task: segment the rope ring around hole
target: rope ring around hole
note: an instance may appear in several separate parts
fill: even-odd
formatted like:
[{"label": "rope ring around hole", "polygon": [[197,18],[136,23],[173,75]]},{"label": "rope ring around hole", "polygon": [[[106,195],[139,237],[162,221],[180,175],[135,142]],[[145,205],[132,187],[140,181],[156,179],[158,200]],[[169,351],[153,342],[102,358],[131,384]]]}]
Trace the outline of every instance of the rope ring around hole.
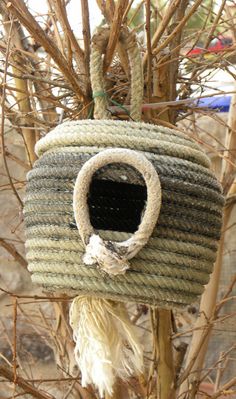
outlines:
[{"label": "rope ring around hole", "polygon": [[[138,152],[127,149],[107,149],[90,158],[83,166],[78,174],[74,187],[73,200],[73,207],[74,215],[78,230],[86,250],[83,262],[89,265],[97,263],[101,269],[105,271],[109,274],[123,274],[129,266],[128,260],[133,258],[147,242],[153,231],[159,215],[161,204],[161,187],[158,175],[153,165],[145,156]],[[113,163],[122,163],[127,164],[135,168],[142,176],[145,182],[147,189],[147,199],[146,208],[142,219],[138,229],[128,240],[122,242],[104,241],[96,234],[91,224],[89,214],[89,210],[87,202],[87,198],[92,177],[97,170],[104,166]]]}]

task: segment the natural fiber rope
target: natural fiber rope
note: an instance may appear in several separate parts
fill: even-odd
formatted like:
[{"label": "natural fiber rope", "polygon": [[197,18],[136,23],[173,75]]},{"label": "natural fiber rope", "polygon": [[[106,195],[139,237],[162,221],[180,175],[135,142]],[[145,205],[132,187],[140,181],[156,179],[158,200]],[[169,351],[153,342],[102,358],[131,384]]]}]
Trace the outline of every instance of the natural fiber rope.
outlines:
[{"label": "natural fiber rope", "polygon": [[147,202],[145,211],[142,220],[138,229],[133,236],[124,242],[117,244],[118,248],[126,251],[123,255],[126,259],[130,259],[136,255],[139,251],[147,242],[156,224],[160,209],[161,203],[161,188],[159,178],[153,166],[142,154],[126,149],[110,149],[101,152],[87,161],[81,169],[76,180],[74,189],[73,206],[75,218],[80,235],[85,245],[88,244],[91,237],[95,233],[90,221],[89,211],[87,203],[87,197],[92,177],[97,170],[104,166],[117,162],[130,165],[137,169],[141,174],[146,184],[147,190]]},{"label": "natural fiber rope", "polygon": [[[198,174],[190,170],[186,170],[182,167],[160,164],[157,162],[152,162],[158,172],[164,176],[163,179],[168,178],[174,178],[181,181],[185,179],[186,183],[199,185],[203,185],[204,188],[212,190],[218,193],[219,189],[219,186],[215,180],[209,176]],[[45,163],[45,167],[43,170],[36,167],[31,172],[29,175],[29,182],[33,177],[42,178],[49,178],[52,173],[54,178],[61,178],[65,177],[72,178],[75,176],[75,167],[81,168],[87,159],[78,160],[70,164],[69,161],[69,156],[65,167],[62,161],[61,164],[61,171],[58,170],[58,163],[60,162],[60,158],[58,156],[56,165]],[[126,166],[117,164],[111,169],[110,167],[106,166],[97,171],[94,178],[103,179],[106,175],[106,179],[111,178],[116,179],[116,181],[125,182],[136,184],[144,185],[143,179],[134,171]],[[122,176],[126,176],[128,170],[128,177],[124,179]]]},{"label": "natural fiber rope", "polygon": [[[144,269],[152,264],[159,263],[170,265],[174,265],[182,267],[189,267],[198,270],[205,270],[209,273],[212,268],[212,260],[211,262],[204,260],[190,257],[186,255],[176,253],[161,251],[162,250],[157,251],[159,256],[157,260],[154,251],[146,250],[145,252],[141,252],[139,256],[133,260],[132,259],[131,265],[135,264],[142,274]],[[54,261],[81,264],[81,257],[84,252],[84,250],[79,257],[77,251],[60,251],[52,249],[33,249],[28,249],[27,257],[28,261],[36,261],[40,259],[43,261]],[[172,289],[171,284],[168,289]],[[66,269],[63,273],[66,274]],[[78,271],[79,274],[79,268]]]},{"label": "natural fiber rope", "polygon": [[[208,281],[208,275],[207,271],[203,271],[188,269],[187,267],[183,268],[173,266],[169,266],[165,264],[154,263],[148,262],[145,269],[141,270],[146,272],[142,275],[143,279],[144,285],[146,284],[145,279],[146,274],[155,276],[155,279],[157,273],[164,278],[165,277],[174,277],[180,279],[188,280],[192,282],[196,282],[202,284],[203,281]],[[45,262],[35,260],[30,262],[29,271],[33,273],[50,273],[53,269],[54,273],[63,275],[66,268],[67,274],[74,275],[79,277],[78,269],[77,264],[62,262],[58,263],[53,260]],[[82,265],[81,274],[84,276],[100,276],[97,269],[87,267]],[[132,264],[132,271],[139,272],[135,274],[137,278],[140,275],[140,268],[137,267],[140,265]],[[82,258],[82,252],[81,255]]]},{"label": "natural fiber rope", "polygon": [[192,303],[196,300],[196,294],[192,294],[190,290],[183,292],[175,292],[170,289],[163,290],[149,287],[149,286],[144,287],[140,296],[140,287],[133,284],[125,284],[111,283],[110,280],[108,285],[105,281],[100,284],[101,277],[96,282],[94,279],[80,278],[79,279],[69,275],[57,275],[52,273],[43,275],[35,273],[32,277],[33,283],[44,284],[46,279],[48,289],[50,286],[54,289],[61,289],[64,293],[67,287],[69,293],[78,293],[104,297],[115,300],[124,301],[134,301],[154,305],[158,304],[165,307],[182,307]]},{"label": "natural fiber rope", "polygon": [[[178,131],[148,124],[108,120],[71,121],[60,125],[37,143],[36,150],[40,158],[36,163],[34,170],[29,173],[25,210],[25,220],[27,228],[27,257],[34,281],[44,284],[47,288],[52,287],[74,293],[85,294],[122,301],[131,300],[163,306],[183,306],[194,301],[208,281],[215,257],[215,253],[220,232],[223,201],[220,186],[209,168],[209,161],[198,145]],[[111,278],[100,273],[96,266],[84,267],[82,258],[84,252],[73,213],[72,199],[75,179],[77,174],[90,158],[104,150],[114,146],[140,152],[153,165],[159,176],[162,189],[162,205],[157,226],[148,242],[130,262],[130,267],[125,274]],[[97,171],[91,171],[93,178],[88,200],[91,222],[98,230],[99,235],[104,240],[121,242],[130,238],[132,234],[124,234],[124,231],[135,231],[139,222],[139,215],[146,202],[144,179],[141,174],[128,165],[121,164],[112,159],[112,164],[102,167]],[[105,96],[95,95],[95,102],[103,101]],[[118,226],[118,231],[102,231],[113,229],[112,225]]]},{"label": "natural fiber rope", "polygon": [[[110,28],[98,28],[96,33],[93,36],[91,48],[90,70],[91,82],[93,93],[95,107],[94,108],[94,115],[95,119],[110,119],[110,114],[108,111],[108,103],[104,85],[103,68],[103,60],[102,56],[105,52],[108,42],[110,32]],[[141,107],[143,96],[143,78],[141,57],[139,49],[136,42],[135,34],[124,29],[120,32],[120,39],[126,52],[127,52],[130,65],[131,75],[131,106],[130,117],[135,121],[139,121],[141,118]]]},{"label": "natural fiber rope", "polygon": [[[58,147],[75,146],[91,146],[99,144],[101,146],[111,147],[126,148],[142,151],[147,151],[163,155],[163,154],[188,160],[199,164],[206,167],[209,167],[209,160],[203,152],[198,149],[192,148],[186,145],[171,142],[154,139],[150,139],[145,136],[144,132],[138,137],[135,135],[120,134],[120,133],[115,134],[111,132],[111,128],[105,124],[103,126],[103,121],[91,121],[91,126],[89,130],[86,123],[84,126],[82,121],[76,125],[68,126],[67,125],[63,131],[58,127],[51,131],[36,144],[35,150],[38,156],[42,155],[46,151],[52,148]],[[114,121],[114,126],[119,126],[119,121]],[[120,131],[122,127],[126,130],[124,126],[120,126]],[[139,127],[143,126],[142,122]],[[126,125],[130,125],[129,121]],[[136,126],[133,126],[134,131]]]},{"label": "natural fiber rope", "polygon": [[[198,234],[194,234],[188,233],[187,236],[184,232],[178,231],[172,231],[171,229],[165,228],[158,226],[158,230],[154,229],[150,242],[154,242],[158,239],[162,240],[172,236],[172,240],[176,242],[182,242],[187,245],[196,244],[204,248],[209,248],[215,252],[217,247],[216,242],[209,238],[202,236]],[[42,237],[50,238],[55,240],[59,240],[63,237],[66,241],[73,240],[79,240],[79,234],[77,229],[72,229],[69,227],[62,225],[45,225],[41,224],[40,225],[36,225],[27,228],[26,234],[27,240],[38,237],[39,239]],[[98,233],[105,239],[110,239],[118,241],[124,240],[131,236],[130,234],[122,232],[110,231],[106,231],[102,230]]]}]

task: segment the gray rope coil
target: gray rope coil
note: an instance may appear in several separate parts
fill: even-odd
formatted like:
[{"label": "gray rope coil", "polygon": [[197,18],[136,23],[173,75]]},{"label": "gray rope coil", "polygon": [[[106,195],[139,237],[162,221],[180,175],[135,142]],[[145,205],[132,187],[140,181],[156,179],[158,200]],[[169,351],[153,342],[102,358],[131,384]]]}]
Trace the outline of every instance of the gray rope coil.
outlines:
[{"label": "gray rope coil", "polygon": [[[36,147],[39,157],[33,169],[28,175],[28,180],[24,214],[25,213],[27,258],[33,281],[42,284],[50,290],[57,290],[77,294],[87,294],[122,301],[133,301],[166,307],[182,307],[195,301],[208,281],[216,255],[217,244],[220,234],[223,200],[220,186],[209,168],[209,161],[198,145],[177,131],[142,123],[130,122],[89,120],[66,123],[57,127],[38,143]],[[78,173],[88,160],[105,149],[112,147],[112,140],[119,149],[123,146],[142,153],[152,164],[158,173],[162,190],[162,203],[159,218],[149,241],[130,261],[130,267],[125,274],[112,277],[103,273],[95,266],[86,266],[83,262],[84,247],[77,229],[73,208],[73,194],[75,181]],[[103,167],[94,173],[88,198],[90,221],[104,240],[121,241],[128,239],[138,227],[142,211],[146,202],[145,184],[141,175],[130,166],[119,163],[113,163]]]}]

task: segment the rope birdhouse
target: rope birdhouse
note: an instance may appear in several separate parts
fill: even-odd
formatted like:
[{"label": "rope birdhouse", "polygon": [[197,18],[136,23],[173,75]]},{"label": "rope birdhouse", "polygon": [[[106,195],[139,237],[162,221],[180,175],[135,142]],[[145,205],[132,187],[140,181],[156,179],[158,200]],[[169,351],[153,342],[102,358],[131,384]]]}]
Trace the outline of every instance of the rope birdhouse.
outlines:
[{"label": "rope birdhouse", "polygon": [[36,146],[36,152],[39,158],[29,173],[24,211],[27,237],[26,245],[28,262],[33,281],[53,291],[58,290],[75,295],[70,312],[70,320],[76,342],[75,355],[82,373],[82,384],[95,383],[101,395],[105,392],[111,393],[115,377],[127,378],[132,372],[142,371],[142,347],[138,340],[135,328],[130,322],[124,303],[128,301],[166,308],[184,307],[194,302],[202,293],[208,281],[216,256],[217,244],[220,235],[223,201],[220,185],[209,168],[209,160],[198,145],[187,136],[175,130],[140,122],[143,85],[140,53],[133,34],[122,30],[120,39],[128,54],[131,72],[131,122],[111,120],[103,80],[103,58],[109,35],[109,29],[102,28],[93,37],[91,53],[91,78],[94,101],[94,120],[83,120],[66,122],[58,126],[39,141]]}]

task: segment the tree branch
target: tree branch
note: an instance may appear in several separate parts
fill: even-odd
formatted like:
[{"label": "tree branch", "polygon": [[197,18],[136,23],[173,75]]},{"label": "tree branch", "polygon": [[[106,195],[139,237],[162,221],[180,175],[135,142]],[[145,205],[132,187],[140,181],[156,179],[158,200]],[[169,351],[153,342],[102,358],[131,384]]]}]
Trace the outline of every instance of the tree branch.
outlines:
[{"label": "tree branch", "polygon": [[81,102],[86,102],[87,100],[85,95],[82,91],[79,83],[75,73],[69,66],[66,60],[60,51],[56,46],[49,36],[47,36],[41,27],[29,11],[25,4],[23,0],[13,0],[10,2],[8,2],[7,6],[9,10],[25,27],[32,35],[39,44],[44,47],[45,51],[50,55],[72,87],[76,95]]},{"label": "tree branch", "polygon": [[27,262],[23,257],[23,256],[18,253],[14,246],[5,241],[4,239],[0,237],[0,246],[1,246],[8,251],[19,264],[25,268],[27,268]]},{"label": "tree branch", "polygon": [[[15,383],[17,386],[23,389],[25,393],[31,394],[34,398],[39,399],[56,399],[55,397],[45,392],[39,390],[27,382],[21,377],[17,376]],[[0,375],[5,378],[9,381],[14,383],[14,373],[9,368],[0,365]]]}]

